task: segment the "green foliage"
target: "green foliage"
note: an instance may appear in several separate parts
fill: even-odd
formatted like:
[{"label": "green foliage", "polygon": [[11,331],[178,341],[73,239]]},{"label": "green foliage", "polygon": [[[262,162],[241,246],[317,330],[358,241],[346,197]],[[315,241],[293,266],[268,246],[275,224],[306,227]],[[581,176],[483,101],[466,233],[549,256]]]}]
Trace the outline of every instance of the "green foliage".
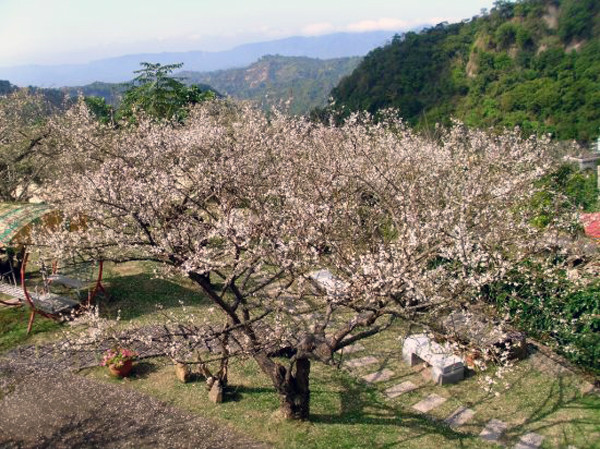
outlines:
[{"label": "green foliage", "polygon": [[112,121],[114,116],[114,108],[106,103],[105,99],[101,97],[90,96],[84,98],[85,103],[88,108],[96,117],[99,121],[106,124]]},{"label": "green foliage", "polygon": [[543,178],[542,182],[547,192],[560,192],[564,194],[569,202],[569,206],[581,209],[585,212],[593,212],[597,210],[598,204],[597,174],[592,170],[581,172],[574,164],[563,164],[553,173]]},{"label": "green foliage", "polygon": [[563,10],[559,22],[559,34],[562,40],[566,43],[574,39],[578,40],[591,38],[594,24],[594,16],[600,8],[597,0],[563,0]]},{"label": "green foliage", "polygon": [[170,75],[173,71],[182,67],[183,63],[164,65],[141,62],[143,68],[135,72],[139,74],[134,80],[129,89],[125,92],[123,100],[117,112],[117,119],[132,120],[137,111],[142,111],[152,117],[169,120],[182,121],[187,116],[187,107],[192,104],[215,98],[215,93],[211,91],[202,91],[196,86],[188,87]]},{"label": "green foliage", "polygon": [[[436,122],[448,124],[451,115],[474,127],[498,129],[519,126],[525,134],[550,134],[559,139],[593,140],[597,137],[600,123],[600,3],[594,0],[523,0],[515,3],[499,1],[488,15],[453,25],[442,24],[425,30],[396,37],[389,45],[370,52],[353,73],[342,81],[332,92],[339,113],[346,114],[350,111],[365,110],[374,113],[383,108],[397,108],[408,123],[420,127],[433,127]],[[545,17],[553,11],[553,6],[558,6],[558,30],[549,26]],[[575,38],[582,43],[577,51],[566,50]]]},{"label": "green foliage", "polygon": [[518,27],[514,23],[510,22],[505,22],[497,28],[494,34],[495,40],[500,49],[505,49],[515,43],[518,30]]},{"label": "green foliage", "polygon": [[130,86],[122,83],[115,83],[95,82],[84,86],[65,88],[66,93],[71,97],[76,97],[81,94],[85,97],[98,97],[104,99],[106,104],[115,108],[117,108],[121,101],[122,96]]},{"label": "green foliage", "polygon": [[571,361],[600,374],[600,282],[595,282],[582,289],[574,289],[570,282],[564,277],[557,279],[551,279],[540,276],[540,268],[532,264],[525,264],[509,274],[508,280],[490,286],[486,291],[488,300],[510,315],[512,322],[531,335],[554,347]]},{"label": "green foliage", "polygon": [[18,89],[17,88],[17,87],[12,85],[9,81],[5,80],[0,80],[0,95],[6,95],[11,93]]},{"label": "green foliage", "polygon": [[598,201],[597,176],[595,172],[591,170],[581,172],[574,164],[563,164],[552,173],[542,178],[539,182],[541,189],[535,196],[531,206],[536,212],[533,224],[539,227],[546,227],[555,215],[557,208],[577,209],[586,212],[596,212],[599,207]]},{"label": "green foliage", "polygon": [[28,200],[32,194],[31,187],[42,184],[48,174],[48,161],[56,155],[43,149],[44,141],[48,135],[47,123],[49,118],[58,112],[47,98],[39,93],[32,94],[29,89],[19,89],[5,96],[0,96],[0,201],[19,202]]}]

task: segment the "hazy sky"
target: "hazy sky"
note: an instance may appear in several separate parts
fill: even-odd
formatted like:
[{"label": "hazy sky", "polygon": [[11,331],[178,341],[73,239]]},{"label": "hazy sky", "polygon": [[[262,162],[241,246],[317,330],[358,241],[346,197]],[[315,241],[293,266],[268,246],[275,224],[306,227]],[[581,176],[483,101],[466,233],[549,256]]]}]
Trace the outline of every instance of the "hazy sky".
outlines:
[{"label": "hazy sky", "polygon": [[270,40],[295,35],[314,35],[342,31],[388,30],[399,31],[424,23],[435,24],[444,21],[453,22],[479,14],[481,8],[490,8],[494,0],[300,0],[36,0],[0,0],[0,67],[33,63],[42,64],[82,62],[109,56],[146,52],[201,50],[223,50],[242,43]]}]

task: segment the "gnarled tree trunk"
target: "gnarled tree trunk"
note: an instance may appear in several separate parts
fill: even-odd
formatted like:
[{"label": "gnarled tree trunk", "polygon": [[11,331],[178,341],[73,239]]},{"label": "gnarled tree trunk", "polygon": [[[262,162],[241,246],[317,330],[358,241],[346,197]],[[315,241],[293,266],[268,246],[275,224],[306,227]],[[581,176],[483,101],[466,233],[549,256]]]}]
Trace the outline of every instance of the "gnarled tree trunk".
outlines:
[{"label": "gnarled tree trunk", "polygon": [[259,356],[255,358],[261,368],[271,379],[279,395],[280,401],[280,410],[282,414],[286,419],[295,420],[308,420],[310,411],[310,397],[309,380],[311,363],[307,357],[301,357],[296,359],[289,369],[283,366],[274,362],[265,356]]}]

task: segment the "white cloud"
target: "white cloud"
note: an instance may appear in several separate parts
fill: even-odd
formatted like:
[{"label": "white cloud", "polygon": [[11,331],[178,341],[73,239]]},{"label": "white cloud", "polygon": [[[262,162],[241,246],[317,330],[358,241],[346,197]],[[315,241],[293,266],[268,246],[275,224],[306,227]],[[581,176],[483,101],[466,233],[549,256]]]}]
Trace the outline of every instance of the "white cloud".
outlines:
[{"label": "white cloud", "polygon": [[356,32],[376,31],[383,30],[396,30],[405,29],[412,25],[411,22],[404,20],[400,19],[386,18],[381,18],[377,20],[366,20],[350,24],[345,27],[347,31]]},{"label": "white cloud", "polygon": [[301,29],[301,34],[310,36],[326,34],[336,32],[358,32],[381,31],[405,31],[425,25],[435,25],[442,22],[446,22],[453,23],[459,20],[453,17],[433,17],[426,19],[419,19],[407,20],[392,18],[381,18],[374,20],[364,20],[344,25],[335,25],[329,22],[323,22],[308,24]]},{"label": "white cloud", "polygon": [[302,33],[306,35],[317,35],[330,33],[336,31],[336,27],[332,24],[327,22],[318,23],[310,24],[302,28]]}]

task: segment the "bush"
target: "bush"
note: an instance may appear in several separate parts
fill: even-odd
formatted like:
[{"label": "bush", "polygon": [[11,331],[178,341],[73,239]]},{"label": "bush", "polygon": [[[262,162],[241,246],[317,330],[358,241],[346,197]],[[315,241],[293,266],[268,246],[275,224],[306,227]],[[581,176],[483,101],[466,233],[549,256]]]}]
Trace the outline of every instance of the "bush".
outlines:
[{"label": "bush", "polygon": [[530,335],[553,347],[571,361],[600,375],[600,281],[596,281],[582,289],[576,289],[566,278],[548,279],[531,284],[532,273],[539,275],[540,268],[531,263],[527,263],[510,273],[508,279],[490,286],[486,290],[487,299],[493,303],[503,312],[508,314],[513,324]]}]

